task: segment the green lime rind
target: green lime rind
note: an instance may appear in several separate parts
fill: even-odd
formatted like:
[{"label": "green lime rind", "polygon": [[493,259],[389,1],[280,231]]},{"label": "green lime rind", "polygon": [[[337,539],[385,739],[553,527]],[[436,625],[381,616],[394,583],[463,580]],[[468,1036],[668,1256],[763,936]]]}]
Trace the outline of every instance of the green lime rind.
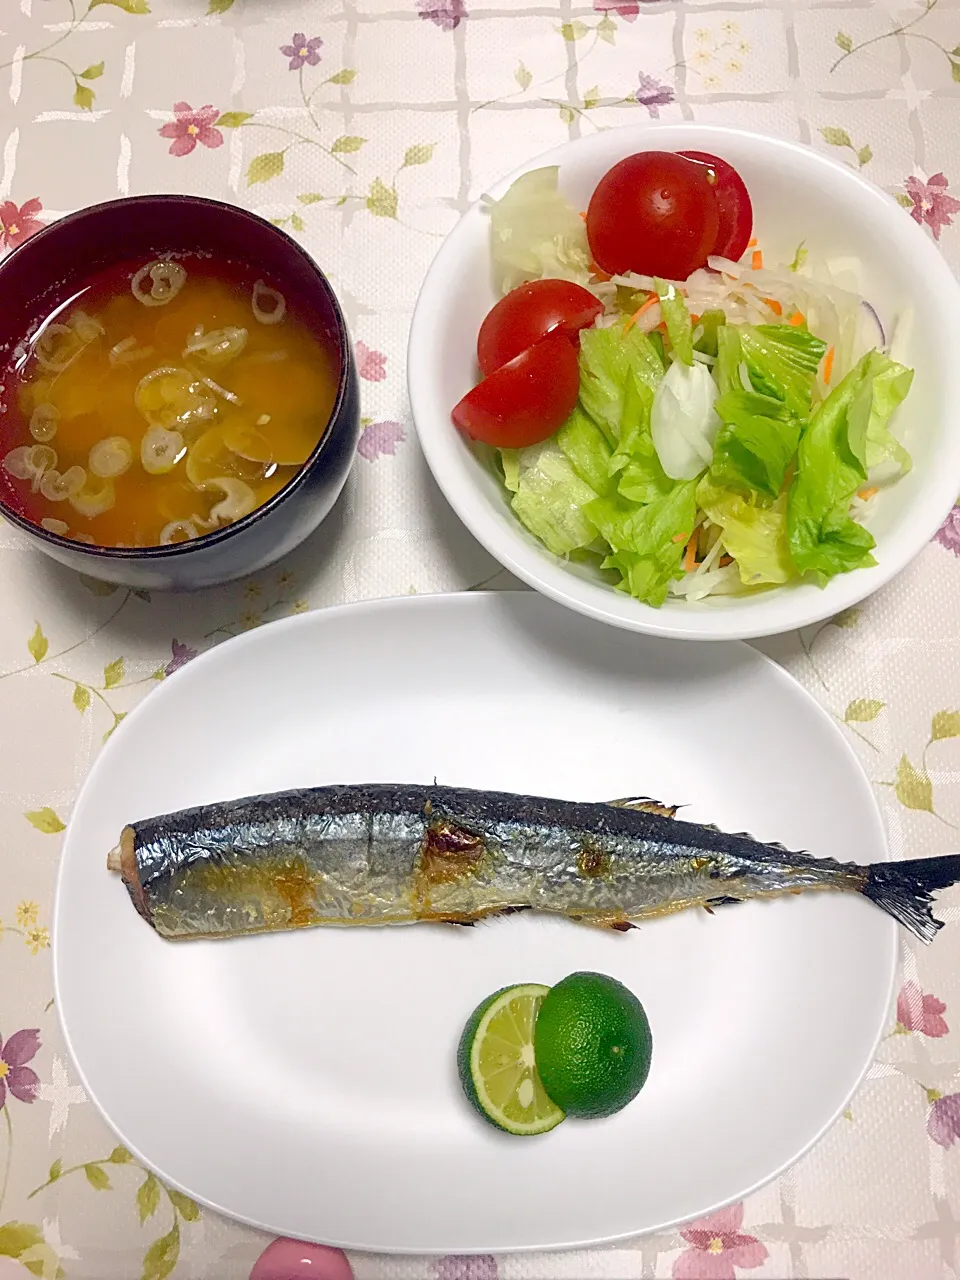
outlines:
[{"label": "green lime rind", "polygon": [[638,998],[617,980],[598,973],[578,971],[551,988],[540,1006],[534,1033],[535,1059],[545,1093],[568,1115],[583,1118],[599,1118],[617,1113],[637,1096],[648,1077],[652,1055],[652,1035],[646,1014]]},{"label": "green lime rind", "polygon": [[[517,1136],[533,1136],[553,1130],[565,1117],[564,1112],[541,1089],[541,1104],[531,1122],[522,1122],[509,1118],[490,1096],[484,1080],[481,1059],[481,1047],[492,1020],[513,1000],[527,998],[539,1002],[547,995],[549,988],[541,984],[515,984],[500,989],[481,1002],[469,1017],[460,1038],[457,1054],[458,1071],[462,1087],[468,1100],[479,1115],[496,1128]],[[532,1042],[529,1047],[532,1055]]]}]

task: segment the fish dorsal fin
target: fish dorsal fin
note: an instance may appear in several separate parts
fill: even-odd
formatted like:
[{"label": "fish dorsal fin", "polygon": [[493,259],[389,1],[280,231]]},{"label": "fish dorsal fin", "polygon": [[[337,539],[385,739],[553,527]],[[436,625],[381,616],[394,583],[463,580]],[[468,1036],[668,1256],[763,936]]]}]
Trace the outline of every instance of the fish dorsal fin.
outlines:
[{"label": "fish dorsal fin", "polygon": [[772,841],[760,841],[753,833],[743,832],[731,833],[736,838],[745,839],[769,849],[786,853],[793,852],[780,842]]},{"label": "fish dorsal fin", "polygon": [[647,797],[632,797],[616,799],[606,802],[611,806],[641,812],[645,812],[673,819],[681,806],[669,806],[660,801]]}]

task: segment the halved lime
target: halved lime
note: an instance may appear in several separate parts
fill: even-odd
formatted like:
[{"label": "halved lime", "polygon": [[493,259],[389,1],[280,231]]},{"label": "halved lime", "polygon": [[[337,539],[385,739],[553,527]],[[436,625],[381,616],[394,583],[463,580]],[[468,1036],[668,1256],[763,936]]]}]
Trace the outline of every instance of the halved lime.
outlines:
[{"label": "halved lime", "polygon": [[621,983],[606,975],[589,972],[573,973],[551,988],[538,1013],[535,1031],[535,1059],[547,1094],[570,1115],[584,1118],[610,1116],[627,1105],[639,1092],[647,1078],[651,1064],[652,1038],[646,1013],[637,997]]},{"label": "halved lime", "polygon": [[482,1002],[467,1021],[458,1047],[458,1067],[463,1088],[472,1105],[493,1125],[512,1134],[526,1136],[548,1132],[565,1118],[564,1112],[551,1101],[541,1083],[534,1059],[534,1031],[540,1006],[550,988],[540,984],[520,984],[501,989]]}]

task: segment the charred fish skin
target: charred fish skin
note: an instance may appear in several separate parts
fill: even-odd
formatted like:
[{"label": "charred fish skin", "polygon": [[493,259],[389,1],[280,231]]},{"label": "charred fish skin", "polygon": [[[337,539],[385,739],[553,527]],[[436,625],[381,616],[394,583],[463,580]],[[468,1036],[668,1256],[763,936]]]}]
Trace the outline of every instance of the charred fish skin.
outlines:
[{"label": "charred fish skin", "polygon": [[165,938],[214,937],[323,925],[383,925],[433,921],[466,924],[494,915],[532,908],[619,930],[648,918],[687,908],[823,888],[864,893],[922,937],[932,937],[939,925],[929,913],[930,892],[960,878],[960,858],[931,860],[920,882],[899,882],[889,863],[872,868],[812,857],[706,827],[615,804],[584,803],[440,786],[376,785],[320,787],[215,804],[138,822],[125,829],[121,843],[121,873],[137,909]]}]

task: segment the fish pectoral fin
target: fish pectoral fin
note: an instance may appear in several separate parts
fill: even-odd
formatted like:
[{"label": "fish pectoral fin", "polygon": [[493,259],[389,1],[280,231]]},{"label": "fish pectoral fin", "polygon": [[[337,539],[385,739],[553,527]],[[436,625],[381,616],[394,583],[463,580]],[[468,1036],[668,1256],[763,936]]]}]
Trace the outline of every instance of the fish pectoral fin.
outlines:
[{"label": "fish pectoral fin", "polygon": [[632,922],[621,915],[599,915],[580,915],[567,917],[575,922],[598,928],[623,932],[630,931],[638,927]]},{"label": "fish pectoral fin", "polygon": [[677,805],[671,806],[650,797],[630,797],[611,800],[607,802],[610,806],[655,814],[667,818],[673,818],[682,806]]},{"label": "fish pectoral fin", "polygon": [[741,903],[744,899],[737,897],[726,895],[721,895],[710,899],[704,904],[709,911],[713,907]]}]

